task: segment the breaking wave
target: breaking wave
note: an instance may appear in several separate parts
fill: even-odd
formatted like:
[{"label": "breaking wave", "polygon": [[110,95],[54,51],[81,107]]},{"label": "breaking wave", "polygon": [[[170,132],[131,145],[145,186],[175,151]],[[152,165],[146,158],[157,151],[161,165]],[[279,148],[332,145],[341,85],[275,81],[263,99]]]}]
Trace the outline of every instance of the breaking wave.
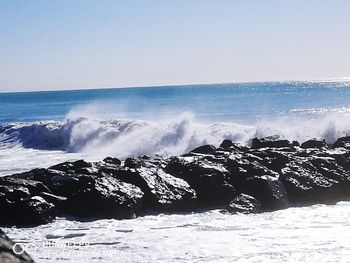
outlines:
[{"label": "breaking wave", "polygon": [[156,154],[175,155],[187,152],[198,146],[205,144],[219,145],[226,138],[242,144],[249,144],[252,137],[262,137],[277,134],[281,135],[288,139],[293,140],[303,141],[313,137],[324,137],[328,143],[334,142],[337,138],[350,135],[350,117],[329,114],[320,119],[308,120],[279,119],[274,121],[260,122],[250,126],[227,122],[201,123],[197,122],[191,114],[183,114],[177,118],[170,120],[146,121],[125,119],[111,120],[102,120],[84,117],[68,119],[63,122],[55,121],[45,121],[30,123],[19,123],[0,126],[0,147],[20,147],[44,150],[60,150],[68,152],[83,152],[96,157],[115,156],[121,158],[146,154],[152,155]]}]

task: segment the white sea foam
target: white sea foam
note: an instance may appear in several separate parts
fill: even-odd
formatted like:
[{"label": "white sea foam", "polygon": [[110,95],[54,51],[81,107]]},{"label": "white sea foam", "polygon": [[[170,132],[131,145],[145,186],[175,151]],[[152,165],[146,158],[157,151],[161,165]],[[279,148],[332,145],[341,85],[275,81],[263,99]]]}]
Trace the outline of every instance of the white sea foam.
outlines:
[{"label": "white sea foam", "polygon": [[4,231],[12,238],[24,245],[33,244],[28,250],[37,262],[54,262],[63,261],[68,263],[75,262],[98,262],[102,263],[121,262],[252,262],[349,262],[350,254],[349,224],[350,202],[341,202],[334,206],[318,205],[307,207],[291,208],[268,213],[243,215],[243,214],[232,215],[224,214],[214,211],[180,215],[158,215],[141,217],[131,220],[118,220],[108,219],[89,222],[83,222],[71,221],[61,218],[50,224],[31,228],[5,228]]},{"label": "white sea foam", "polygon": [[205,144],[212,144],[217,146],[226,138],[242,144],[249,144],[250,139],[254,137],[262,137],[277,134],[281,135],[288,139],[302,141],[315,137],[324,137],[328,143],[334,142],[337,138],[350,135],[350,118],[329,113],[321,118],[311,119],[302,119],[280,118],[273,121],[260,122],[251,126],[225,122],[205,123],[200,123],[190,114],[183,114],[179,117],[168,120],[146,121],[125,119],[113,120],[104,120],[82,117],[75,119],[68,119],[64,122],[49,122],[25,123],[3,126],[0,130],[0,146],[5,149],[17,146],[43,150],[61,150],[66,152],[79,153],[98,159],[107,156],[115,156],[121,158],[146,154],[152,155],[157,154],[175,155],[187,152],[198,146]]}]

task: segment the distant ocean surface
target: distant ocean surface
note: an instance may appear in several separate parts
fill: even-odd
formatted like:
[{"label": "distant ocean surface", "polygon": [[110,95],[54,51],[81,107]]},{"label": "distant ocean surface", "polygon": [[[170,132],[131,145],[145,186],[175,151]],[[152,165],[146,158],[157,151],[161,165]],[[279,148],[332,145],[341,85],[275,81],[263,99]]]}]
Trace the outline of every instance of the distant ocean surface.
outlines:
[{"label": "distant ocean surface", "polygon": [[130,156],[146,154],[158,154],[171,155],[184,153],[200,145],[208,143],[218,145],[225,139],[230,139],[243,144],[249,144],[249,140],[255,136],[282,135],[291,140],[303,141],[320,135],[330,142],[339,137],[350,134],[350,81],[339,81],[244,83],[132,88],[66,91],[14,93],[0,93],[0,176],[26,170],[36,167],[46,167],[60,161],[82,158],[93,160],[99,160],[109,155],[124,159]]},{"label": "distant ocean surface", "polygon": [[[208,143],[219,145],[223,139],[230,139],[243,144],[249,144],[252,137],[279,134],[289,139],[302,141],[320,135],[330,142],[341,136],[350,135],[350,81],[319,81],[315,82],[278,82],[160,87],[23,93],[0,93],[0,177],[38,167],[47,167],[62,161],[78,159],[99,160],[107,156],[114,156],[122,159],[132,155],[151,154],[171,155],[184,153],[200,145]],[[70,263],[97,262],[292,262],[349,262],[350,202],[341,202],[333,206],[321,205],[299,208],[291,208],[269,213],[245,215],[225,215],[216,211],[195,214],[159,215],[140,217],[133,220],[102,220],[87,222],[78,222],[61,218],[47,225],[26,229],[3,228],[16,242],[40,244],[44,242],[68,242],[79,245],[73,249],[63,249],[59,246],[31,252],[36,262],[66,262]],[[79,246],[87,242],[89,247]]]},{"label": "distant ocean surface", "polygon": [[[96,106],[91,113],[105,117],[115,118],[150,119],[155,118],[159,115],[164,116],[176,116],[184,112],[190,112],[200,120],[252,123],[263,120],[268,120],[277,116],[294,115],[323,114],[327,112],[349,112],[350,81],[319,81],[317,82],[278,82],[223,84],[152,87],[89,90],[41,92],[15,93],[0,93],[0,123],[10,123],[24,121],[58,120],[63,121],[71,111],[85,105]],[[82,112],[83,115],[90,112]]]}]

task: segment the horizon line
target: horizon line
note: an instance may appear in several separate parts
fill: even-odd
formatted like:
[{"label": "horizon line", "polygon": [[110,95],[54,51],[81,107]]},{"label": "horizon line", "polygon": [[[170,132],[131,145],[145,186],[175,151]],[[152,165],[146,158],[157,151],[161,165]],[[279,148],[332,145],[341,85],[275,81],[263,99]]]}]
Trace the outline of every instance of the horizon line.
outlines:
[{"label": "horizon line", "polygon": [[110,90],[115,89],[127,89],[150,88],[163,88],[170,87],[193,86],[217,85],[240,84],[246,84],[271,83],[306,82],[337,82],[350,81],[350,77],[336,77],[332,78],[324,78],[314,79],[302,80],[298,79],[282,80],[272,80],[250,81],[244,81],[222,82],[201,83],[183,84],[165,84],[159,85],[137,86],[132,85],[128,86],[118,86],[120,87],[112,86],[107,86],[79,88],[75,88],[71,89],[69,88],[41,90],[31,90],[25,91],[21,90],[13,91],[1,91],[0,89],[0,94],[19,93],[29,93],[52,92],[76,91]]}]

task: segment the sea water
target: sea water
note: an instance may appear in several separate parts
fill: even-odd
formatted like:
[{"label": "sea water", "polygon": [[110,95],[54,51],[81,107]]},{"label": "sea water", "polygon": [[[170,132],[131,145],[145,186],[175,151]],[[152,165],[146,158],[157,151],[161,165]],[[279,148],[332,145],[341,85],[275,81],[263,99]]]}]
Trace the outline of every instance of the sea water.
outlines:
[{"label": "sea water", "polygon": [[0,176],[22,171],[37,167],[47,167],[61,161],[83,158],[91,161],[110,156],[121,158],[146,154],[178,155],[187,152],[198,146],[205,144],[219,145],[225,138],[244,144],[249,144],[251,138],[279,134],[291,140],[301,141],[320,136],[330,143],[339,137],[350,135],[350,81],[339,81],[245,83],[183,86],[151,87],[138,88],[17,93],[0,93]]},{"label": "sea water", "polygon": [[[0,176],[8,175],[38,167],[46,167],[63,161],[81,159],[100,160],[107,156],[123,158],[144,154],[168,156],[185,153],[200,145],[207,144],[219,145],[224,138],[248,145],[253,137],[280,134],[288,139],[302,141],[314,137],[322,136],[330,143],[339,137],[350,135],[350,80],[332,80],[332,81],[247,83],[92,90],[16,93],[0,93]],[[276,261],[303,262],[322,261],[346,262],[349,258],[349,243],[346,238],[349,233],[348,218],[350,214],[349,203],[341,203],[334,206],[317,206],[302,208],[294,208],[256,215],[223,215],[215,211],[200,214],[147,216],[133,220],[102,220],[90,222],[77,222],[61,218],[49,225],[26,229],[5,229],[13,238],[26,243],[36,243],[34,257],[39,262],[56,262],[60,260],[67,262],[167,262],[171,261],[186,262],[231,262],[236,260],[244,262]],[[70,242],[75,245],[62,250],[58,247]],[[42,244],[47,241],[52,241],[54,245],[47,249]],[[115,256],[113,261],[110,252]],[[54,255],[46,254],[54,251]]]}]

